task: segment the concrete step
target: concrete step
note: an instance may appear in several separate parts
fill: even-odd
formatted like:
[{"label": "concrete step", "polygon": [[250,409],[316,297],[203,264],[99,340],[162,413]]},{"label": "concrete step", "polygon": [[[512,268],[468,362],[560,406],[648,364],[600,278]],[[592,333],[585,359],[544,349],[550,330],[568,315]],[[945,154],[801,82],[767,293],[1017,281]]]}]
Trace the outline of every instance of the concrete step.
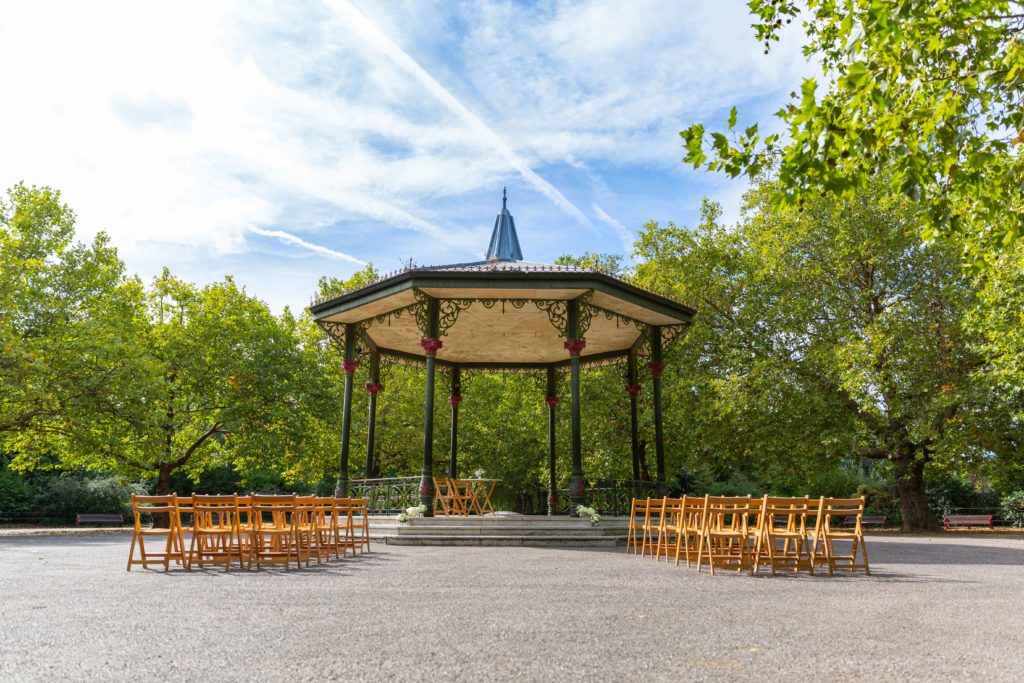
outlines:
[{"label": "concrete step", "polygon": [[526,526],[511,526],[507,528],[499,529],[484,527],[468,526],[424,527],[423,526],[398,527],[392,531],[393,535],[400,536],[537,536],[580,536],[584,537],[595,536],[625,536],[625,530],[575,527],[553,527],[541,528]]},{"label": "concrete step", "polygon": [[406,524],[399,524],[393,515],[378,515],[370,517],[370,534],[372,539],[390,544],[413,545],[524,546],[573,547],[611,547],[625,543],[629,519],[622,517],[604,518],[599,524],[593,525],[588,520],[567,517],[528,516],[510,513],[484,516],[414,518]]},{"label": "concrete step", "polygon": [[617,547],[619,538],[611,536],[567,536],[479,535],[475,536],[457,535],[420,535],[405,534],[386,537],[383,541],[389,545],[430,546],[492,546],[567,547]]}]

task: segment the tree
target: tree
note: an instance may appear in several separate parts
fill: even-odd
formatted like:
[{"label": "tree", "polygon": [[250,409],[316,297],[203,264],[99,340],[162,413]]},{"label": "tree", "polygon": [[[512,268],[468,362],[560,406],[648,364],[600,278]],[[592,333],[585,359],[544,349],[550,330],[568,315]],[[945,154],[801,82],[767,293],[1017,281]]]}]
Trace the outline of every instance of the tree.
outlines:
[{"label": "tree", "polygon": [[35,429],[31,437],[19,440],[17,465],[29,469],[49,450],[59,452],[63,466],[156,478],[156,494],[169,494],[171,473],[183,468],[193,475],[226,461],[241,466],[280,461],[307,448],[306,425],[330,397],[317,369],[298,344],[297,328],[289,313],[277,320],[262,302],[246,294],[230,278],[198,289],[165,272],[155,281],[146,298],[145,307],[122,331],[119,348],[129,369],[118,382],[103,382],[64,408],[60,415]]},{"label": "tree", "polygon": [[773,200],[779,186],[767,181],[747,195],[745,218],[735,229],[720,226],[718,207],[705,203],[702,223],[696,231],[648,224],[639,239],[638,253],[646,259],[636,274],[639,283],[696,304],[700,312],[691,331],[678,345],[681,372],[675,413],[689,415],[702,450],[739,455],[762,467],[805,468],[809,462],[861,457],[889,462],[895,475],[905,529],[929,529],[933,524],[925,491],[926,468],[936,462],[965,462],[1020,454],[998,439],[1011,428],[999,419],[998,400],[977,377],[984,361],[972,348],[977,340],[964,323],[976,295],[971,281],[961,273],[956,252],[944,244],[922,245],[917,237],[913,206],[905,199],[888,193],[886,181],[881,180],[849,197],[808,199],[801,211],[778,208]]},{"label": "tree", "polygon": [[563,255],[555,260],[555,264],[597,270],[616,277],[623,277],[627,274],[623,266],[623,256],[616,254],[604,254],[593,252],[586,252],[581,256]]},{"label": "tree", "polygon": [[757,123],[739,131],[736,107],[728,117],[727,134],[712,132],[709,147],[704,125],[697,123],[682,131],[688,163],[734,176],[745,174],[755,177],[765,168],[778,166],[778,196],[789,204],[800,204],[824,192],[848,196],[868,185],[870,178],[882,173],[892,191],[905,193],[919,209],[926,241],[940,235],[963,250],[973,265],[987,264],[1007,245],[1024,234],[1024,158],[1021,153],[1024,135],[1024,3],[1005,0],[938,1],[898,0],[887,2],[804,0],[750,0],[757,38],[765,42],[765,53],[794,16],[803,18],[805,56],[821,64],[826,81],[823,94],[816,79],[806,78],[790,103],[776,114],[787,134],[762,136]]},{"label": "tree", "polygon": [[125,277],[124,266],[102,232],[88,246],[74,241],[75,215],[54,190],[19,184],[8,190],[6,200],[0,200],[0,440],[6,441],[8,450],[33,440],[32,432],[62,418],[73,405],[89,399],[110,384],[131,380],[131,359],[123,341],[142,304],[142,289],[139,281]]}]

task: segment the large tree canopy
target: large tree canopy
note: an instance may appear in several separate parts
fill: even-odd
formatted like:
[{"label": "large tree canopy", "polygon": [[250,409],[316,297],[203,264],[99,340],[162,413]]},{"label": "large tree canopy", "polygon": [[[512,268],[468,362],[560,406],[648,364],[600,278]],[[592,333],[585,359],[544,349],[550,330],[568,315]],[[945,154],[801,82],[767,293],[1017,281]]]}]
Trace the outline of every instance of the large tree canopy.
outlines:
[{"label": "large tree canopy", "polygon": [[886,2],[862,0],[750,0],[749,5],[756,18],[755,31],[767,51],[793,17],[803,19],[805,56],[823,67],[824,83],[808,77],[778,116],[786,135],[763,135],[756,124],[742,130],[734,107],[727,123],[728,133],[705,134],[705,127],[698,123],[683,131],[687,162],[734,175],[755,175],[770,165],[778,168],[780,198],[798,204],[823,192],[844,194],[866,186],[870,178],[883,170],[890,188],[911,198],[921,211],[924,238],[945,237],[965,251],[972,264],[984,264],[1024,232],[1024,157],[1024,3],[1006,0],[891,0]]},{"label": "large tree canopy", "polygon": [[126,278],[122,262],[101,233],[90,246],[74,243],[74,215],[54,191],[17,185],[0,206],[0,433],[3,449],[16,454],[13,466],[24,469],[48,465],[157,478],[157,492],[168,492],[170,473],[182,467],[195,474],[225,461],[243,466],[285,462],[289,453],[299,458],[310,447],[308,426],[334,397],[314,353],[301,343],[298,324],[288,312],[276,318],[263,303],[245,293],[229,278],[200,289],[164,273],[147,293],[137,280]]},{"label": "large tree canopy", "polygon": [[11,440],[63,417],[73,405],[131,376],[130,355],[124,343],[142,304],[142,289],[138,281],[125,278],[123,264],[103,233],[87,245],[74,241],[74,214],[56,191],[19,184],[9,190],[5,200],[0,200],[0,440]]},{"label": "large tree canopy", "polygon": [[999,439],[1013,430],[1012,413],[984,384],[979,375],[983,360],[973,349],[978,341],[963,322],[976,294],[971,282],[961,273],[956,252],[943,244],[922,245],[917,235],[913,208],[907,200],[890,195],[882,181],[842,200],[823,198],[806,201],[803,212],[776,208],[773,198],[778,186],[767,182],[748,195],[745,219],[733,229],[720,225],[716,206],[706,204],[703,223],[696,231],[648,224],[637,246],[646,262],[637,268],[639,282],[695,303],[701,312],[690,334],[679,344],[680,392],[674,411],[682,411],[699,441],[689,448],[746,459],[760,469],[784,468],[799,471],[809,461],[861,457],[886,461],[893,467],[906,529],[928,528],[933,524],[925,492],[925,472],[930,463],[979,462],[1002,456],[1020,457],[1020,449]]}]

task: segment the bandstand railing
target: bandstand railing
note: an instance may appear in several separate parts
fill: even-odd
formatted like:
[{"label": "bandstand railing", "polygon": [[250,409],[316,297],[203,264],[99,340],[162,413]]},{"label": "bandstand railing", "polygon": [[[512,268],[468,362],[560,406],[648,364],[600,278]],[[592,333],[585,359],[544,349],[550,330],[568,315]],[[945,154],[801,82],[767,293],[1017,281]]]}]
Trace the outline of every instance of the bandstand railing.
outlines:
[{"label": "bandstand railing", "polygon": [[349,481],[349,492],[352,497],[365,498],[367,502],[367,509],[370,514],[380,514],[395,513],[420,504],[419,491],[420,477],[415,476],[369,479],[357,479]]},{"label": "bandstand railing", "polygon": [[[626,515],[630,513],[632,499],[652,497],[656,495],[657,482],[622,480],[597,479],[599,480],[588,480],[586,484],[586,495],[587,505],[602,515]],[[558,508],[561,513],[566,514],[570,512],[571,505],[568,488],[558,490]]]},{"label": "bandstand railing", "polygon": [[[395,513],[420,504],[419,492],[420,476],[408,476],[371,479],[356,479],[349,482],[350,496],[366,498],[368,513],[373,514],[386,514]],[[655,495],[656,482],[621,480],[595,479],[587,481],[586,496],[588,505],[603,515],[629,515],[632,498],[644,498]],[[558,510],[560,514],[569,514],[571,507],[568,488],[559,488],[558,493]],[[546,496],[540,488],[535,497],[543,507]],[[520,510],[524,512],[543,512],[543,508],[538,510]]]}]

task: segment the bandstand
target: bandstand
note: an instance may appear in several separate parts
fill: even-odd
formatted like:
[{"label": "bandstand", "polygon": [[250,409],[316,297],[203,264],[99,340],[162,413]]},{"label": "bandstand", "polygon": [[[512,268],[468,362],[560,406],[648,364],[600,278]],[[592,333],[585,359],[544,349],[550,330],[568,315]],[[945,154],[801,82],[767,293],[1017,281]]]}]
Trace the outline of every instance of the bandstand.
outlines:
[{"label": "bandstand", "polygon": [[654,418],[656,487],[664,492],[666,479],[662,395],[663,354],[668,345],[692,323],[694,308],[644,290],[598,270],[525,261],[505,196],[496,220],[484,261],[437,266],[414,266],[352,291],[309,307],[318,325],[343,349],[345,376],[338,495],[348,494],[351,410],[354,377],[361,359],[368,361],[369,414],[366,471],[372,471],[377,394],[381,389],[381,358],[425,367],[423,449],[419,496],[430,516],[435,506],[433,440],[436,372],[442,368],[450,378],[451,441],[448,474],[457,477],[459,407],[462,400],[461,385],[463,371],[544,372],[549,426],[549,514],[556,504],[555,440],[558,373],[568,372],[571,425],[570,511],[588,500],[583,468],[580,410],[580,367],[624,363],[631,416],[631,443],[634,479],[639,479],[638,395],[642,390],[641,371],[649,372]]}]

